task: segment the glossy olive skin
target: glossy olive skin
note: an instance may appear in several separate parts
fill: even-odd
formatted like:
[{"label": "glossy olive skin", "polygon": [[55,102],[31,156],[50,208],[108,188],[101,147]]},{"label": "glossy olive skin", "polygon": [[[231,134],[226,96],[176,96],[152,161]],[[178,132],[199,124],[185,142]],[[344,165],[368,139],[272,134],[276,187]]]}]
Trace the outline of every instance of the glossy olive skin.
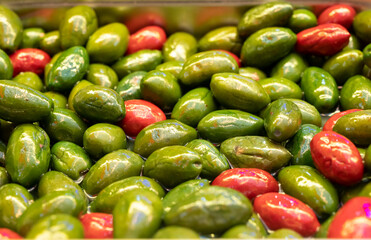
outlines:
[{"label": "glossy olive skin", "polygon": [[92,86],[93,84],[90,82],[86,80],[82,80],[78,82],[77,82],[71,90],[69,95],[68,96],[68,108],[71,110],[75,111],[73,105],[73,100],[76,94],[82,89],[88,86]]},{"label": "glossy olive skin", "polygon": [[302,91],[300,87],[295,83],[292,81],[285,78],[278,77],[274,77],[272,78],[268,78],[260,80],[259,83],[265,90],[268,94],[272,102],[278,99],[282,98],[286,98],[301,99],[302,97]]},{"label": "glossy olive skin", "polygon": [[274,238],[283,239],[291,239],[289,238],[298,239],[303,238],[300,234],[295,231],[294,231],[290,229],[285,228],[281,228],[271,233],[267,238],[271,238],[276,239]]},{"label": "glossy olive skin", "polygon": [[318,22],[319,24],[330,23],[336,23],[341,25],[349,29],[352,25],[353,20],[356,13],[355,9],[351,6],[346,4],[334,4],[334,5],[327,8],[320,14],[318,18]]},{"label": "glossy olive skin", "polygon": [[129,136],[135,138],[139,133],[142,129],[153,123],[161,121],[166,120],[166,116],[164,112],[160,108],[153,104],[147,101],[139,99],[129,100],[125,101],[126,115],[124,119],[120,121],[119,125],[125,132]]},{"label": "glossy olive skin", "polygon": [[141,91],[140,88],[140,83],[147,73],[148,72],[141,71],[137,71],[129,74],[119,81],[116,91],[120,94],[124,101],[128,100],[137,99],[141,99],[142,97]]},{"label": "glossy olive skin", "polygon": [[97,238],[102,239],[113,238],[113,218],[112,214],[102,213],[87,213],[85,214],[79,218],[82,224],[83,225],[85,238]]},{"label": "glossy olive skin", "polygon": [[17,123],[28,122],[33,122],[41,120],[46,117],[52,112],[53,108],[53,103],[51,99],[50,99],[40,92],[24,85],[10,80],[0,80],[0,91],[1,95],[0,104],[0,118],[13,122]]},{"label": "glossy olive skin", "polygon": [[182,95],[181,88],[176,78],[170,73],[157,70],[154,70],[147,73],[145,77],[142,80],[140,84],[141,93],[144,99],[153,103],[158,106],[165,111],[171,110],[178,100]]},{"label": "glossy olive skin", "polygon": [[60,172],[54,171],[50,171],[46,173],[40,178],[40,180],[38,186],[38,197],[40,198],[47,195],[48,194],[53,192],[70,191],[74,194],[76,199],[82,204],[82,208],[85,210],[87,206],[88,200],[86,196],[80,186],[67,176],[64,174]]},{"label": "glossy olive skin", "polygon": [[142,28],[131,34],[130,37],[127,51],[126,52],[127,55],[131,54],[143,49],[156,49],[161,50],[163,46],[167,39],[165,30],[162,28],[158,26],[146,26]]},{"label": "glossy olive skin", "polygon": [[81,185],[87,193],[92,195],[97,194],[103,189],[110,184],[117,181],[128,177],[135,176],[139,176],[144,162],[141,157],[137,154],[128,150],[121,149],[110,153],[106,155],[97,161],[91,168],[85,177]]},{"label": "glossy olive skin", "polygon": [[185,239],[183,238],[190,239],[199,239],[200,237],[198,233],[188,228],[176,226],[169,226],[159,229],[152,237],[152,238],[159,239]]},{"label": "glossy olive skin", "polygon": [[36,223],[33,226],[26,236],[26,238],[34,239],[43,238],[45,235],[49,238],[59,238],[62,236],[67,239],[75,239],[84,238],[84,230],[82,225],[80,221],[76,218],[66,214],[54,214],[41,219]]},{"label": "glossy olive skin", "polygon": [[17,222],[19,218],[28,207],[32,204],[33,200],[33,196],[28,192],[26,188],[25,188],[20,185],[14,183],[10,183],[5,185],[0,188],[0,225],[9,229],[16,230]]},{"label": "glossy olive skin", "polygon": [[344,50],[333,56],[324,63],[323,69],[332,75],[336,81],[338,85],[343,85],[347,80],[349,78],[362,72],[363,64],[363,53],[359,50]]},{"label": "glossy olive skin", "polygon": [[118,84],[118,79],[117,75],[114,71],[113,69],[106,65],[102,64],[90,64],[90,65],[87,72],[87,79],[88,81],[93,83],[93,84],[115,89]]},{"label": "glossy olive skin", "polygon": [[188,58],[185,62],[179,78],[180,82],[185,85],[190,85],[195,86],[210,81],[211,77],[216,73],[229,72],[238,73],[238,64],[234,58],[230,55],[228,53],[216,50],[209,50],[211,51],[200,52],[195,54]]},{"label": "glossy olive skin", "polygon": [[215,98],[224,106],[228,108],[233,108],[242,110],[248,112],[252,113],[256,113],[267,105],[271,101],[268,94],[260,84],[256,81],[247,77],[242,76],[238,74],[230,73],[218,73],[213,75],[210,84],[210,88]]},{"label": "glossy olive skin", "polygon": [[125,115],[125,108],[124,101],[118,93],[112,89],[105,87],[96,85],[92,85],[84,88],[77,92],[73,99],[73,107],[76,112],[82,117],[92,121],[99,122],[117,122],[123,119]]},{"label": "glossy olive skin", "polygon": [[67,98],[63,94],[51,91],[47,91],[49,92],[44,92],[44,95],[48,97],[53,101],[54,107],[55,108],[67,108]]},{"label": "glossy olive skin", "polygon": [[179,198],[184,199],[184,201],[179,202],[170,209],[164,216],[165,225],[175,225],[188,227],[198,232],[206,234],[211,233],[221,233],[235,225],[244,223],[249,219],[252,214],[252,206],[249,200],[242,194],[235,190],[216,186],[209,186],[191,194],[185,199],[180,194]]},{"label": "glossy olive skin", "polygon": [[351,109],[371,109],[371,80],[367,78],[360,75],[355,75],[347,80],[342,89],[340,93],[340,102],[342,109],[346,110]]},{"label": "glossy olive skin", "polygon": [[337,191],[331,183],[323,176],[319,172],[313,168],[308,166],[302,166],[289,166],[284,168],[280,171],[278,175],[278,179],[284,192],[302,201],[307,204],[320,216],[325,216],[329,215],[333,213],[337,210],[339,203],[339,199],[337,193]]},{"label": "glossy olive skin", "polygon": [[238,110],[219,110],[212,112],[202,118],[197,127],[199,133],[201,137],[210,141],[214,143],[220,143],[230,138],[238,136],[251,135],[260,135],[264,132],[263,125],[263,119],[250,113]]},{"label": "glossy olive skin", "polygon": [[10,178],[5,168],[0,166],[0,187],[10,182]]},{"label": "glossy olive skin", "polygon": [[259,30],[251,35],[249,37],[244,43],[241,52],[241,60],[244,65],[249,66],[261,68],[266,67],[270,65],[284,57],[289,54],[295,45],[296,41],[296,36],[291,30],[287,28],[277,27],[270,27]]},{"label": "glossy olive skin", "polygon": [[102,123],[98,123],[91,126],[86,130],[83,136],[83,145],[86,152],[94,159],[98,159],[102,157],[108,153],[112,152],[116,150],[123,149],[126,147],[126,136],[123,130],[119,127],[115,125],[111,124]]},{"label": "glossy olive skin", "polygon": [[317,169],[326,177],[330,180],[345,186],[349,186],[357,183],[361,181],[363,176],[364,168],[363,162],[358,150],[352,142],[344,136],[333,131],[322,131],[314,136],[310,144],[312,158]]},{"label": "glossy olive skin", "polygon": [[0,49],[1,49],[7,52],[12,52],[16,50],[20,44],[22,40],[22,34],[23,28],[22,23],[18,15],[11,10],[4,6],[0,6],[0,16],[2,20],[0,26]]},{"label": "glossy olive skin", "polygon": [[204,117],[211,112],[216,110],[217,106],[211,91],[207,88],[201,87],[203,88],[196,88],[191,90],[182,96],[175,105],[173,109],[172,108],[171,118],[175,119],[188,125],[194,127],[196,127],[200,120]]},{"label": "glossy olive skin", "polygon": [[9,57],[4,51],[0,49],[0,79],[9,80],[11,80],[13,75],[13,66],[11,61]]},{"label": "glossy olive skin", "polygon": [[80,119],[76,113],[71,110],[63,108],[55,108],[53,112],[44,120],[43,120],[41,124],[43,128],[48,134],[51,140],[55,142],[62,141],[69,141],[77,144],[82,146],[83,140],[83,135],[87,127],[84,121]]},{"label": "glossy olive skin", "polygon": [[349,42],[347,46],[342,49],[345,50],[352,50],[350,49],[357,50],[361,50],[361,44],[359,39],[353,34],[352,33],[349,39]]},{"label": "glossy olive skin", "polygon": [[129,32],[125,25],[120,23],[112,23],[101,27],[92,34],[89,39],[86,45],[87,51],[92,62],[98,62],[107,64],[116,61],[119,57],[123,56],[127,48],[129,40]]},{"label": "glossy olive skin", "polygon": [[242,45],[242,41],[239,36],[237,29],[237,27],[233,26],[226,26],[228,27],[223,27],[215,29],[207,33],[199,40],[198,45],[199,51],[206,51],[216,49],[220,49],[232,52],[233,53],[239,55]]},{"label": "glossy olive skin", "polygon": [[17,224],[17,228],[19,233],[24,236],[28,233],[34,224],[43,217],[58,213],[63,213],[68,214],[73,216],[77,216],[86,210],[83,208],[86,204],[75,197],[75,193],[74,194],[71,190],[67,191],[62,191],[52,192],[36,200],[33,204],[29,206],[19,219]]},{"label": "glossy olive skin", "polygon": [[334,114],[327,120],[323,126],[322,130],[325,131],[332,131],[339,118],[350,113],[358,111],[361,111],[361,109],[349,109],[344,111],[338,112]]},{"label": "glossy olive skin", "polygon": [[363,60],[364,64],[368,66],[369,67],[371,67],[371,44],[368,44],[367,46],[363,48]]},{"label": "glossy olive skin", "polygon": [[253,67],[240,67],[239,70],[239,74],[245,77],[251,78],[252,79],[258,81],[267,77],[265,73],[261,70],[257,68]]},{"label": "glossy olive skin", "polygon": [[187,147],[193,150],[199,154],[201,158],[202,164],[202,170],[200,174],[201,177],[209,179],[213,179],[214,178],[224,171],[229,169],[229,165],[227,160],[224,155],[220,154],[219,150],[210,142],[202,139],[196,139],[186,144],[186,148]]},{"label": "glossy olive skin", "polygon": [[180,184],[168,192],[163,199],[163,202],[164,214],[167,214],[175,205],[179,203],[179,196],[182,196],[183,199],[186,199],[193,194],[203,188],[210,186],[209,181],[205,179],[193,179]]},{"label": "glossy olive skin", "polygon": [[17,126],[13,131],[8,142],[5,160],[5,166],[13,182],[18,183],[26,187],[31,187],[37,183],[41,175],[49,169],[50,155],[50,141],[46,132],[41,128],[32,124],[23,124]]},{"label": "glossy olive skin", "polygon": [[64,16],[60,23],[59,28],[61,45],[62,49],[67,49],[74,46],[84,46],[87,41],[92,34],[97,30],[98,24],[97,18],[95,12],[91,7],[85,6],[80,5],[72,8],[67,11]]},{"label": "glossy olive skin", "polygon": [[270,76],[273,77],[282,77],[290,80],[294,82],[298,82],[300,81],[302,72],[308,67],[308,64],[305,59],[298,54],[296,53],[291,53],[279,61],[272,69]]},{"label": "glossy olive skin", "polygon": [[40,42],[43,37],[45,34],[44,30],[41,28],[27,28],[23,30],[22,36],[22,40],[20,46],[20,48],[40,48]]},{"label": "glossy olive skin", "polygon": [[176,120],[164,120],[166,121],[157,122],[143,129],[137,136],[134,145],[134,151],[144,157],[148,157],[154,151],[163,147],[173,145],[183,145],[197,138],[197,133],[195,129],[191,127]]},{"label": "glossy olive skin", "polygon": [[272,3],[266,3],[252,8],[245,13],[239,22],[238,27],[238,31],[241,37],[245,38],[257,31],[264,28],[276,26],[284,26],[289,22],[290,18],[293,13],[293,7],[290,3],[278,2],[274,2]]},{"label": "glossy olive skin", "polygon": [[302,124],[311,124],[315,125],[319,127],[322,125],[322,121],[321,116],[317,109],[314,106],[307,102],[303,100],[297,99],[284,99],[290,101],[296,104],[300,110],[302,115]]},{"label": "glossy olive skin", "polygon": [[317,56],[330,56],[336,54],[348,45],[350,36],[351,36],[349,32],[346,28],[341,25],[333,23],[326,23],[317,26],[306,29],[302,31],[297,34],[297,40],[295,48],[296,52],[303,54],[309,54]]},{"label": "glossy olive skin", "polygon": [[155,70],[163,71],[171,73],[175,77],[178,79],[181,71],[183,67],[184,63],[185,62],[179,61],[167,61],[169,62],[165,62],[157,66]]},{"label": "glossy olive skin", "polygon": [[314,13],[310,11],[307,9],[295,9],[293,12],[292,16],[290,17],[288,25],[290,29],[292,29],[295,33],[299,33],[299,32],[308,28],[315,27],[317,24],[317,18]]},{"label": "glossy olive skin", "polygon": [[314,166],[313,160],[310,152],[310,142],[315,134],[319,133],[322,129],[317,126],[312,124],[302,124],[296,134],[290,139],[286,146],[287,149],[289,150],[293,157],[292,156],[291,163],[293,165],[305,165],[309,166],[314,167]]},{"label": "glossy olive skin", "polygon": [[85,48],[80,46],[76,46],[68,49],[61,54],[51,68],[49,72],[46,77],[46,86],[48,90],[52,90],[60,92],[71,90],[75,83],[81,80],[87,71],[89,66],[89,58],[87,52]]},{"label": "glossy olive skin", "polygon": [[120,79],[126,76],[131,73],[138,71],[150,71],[155,69],[157,65],[161,64],[162,60],[162,55],[161,51],[157,50],[140,50],[140,51],[121,58],[111,66],[116,73]]},{"label": "glossy olive skin", "polygon": [[44,87],[43,83],[39,76],[36,74],[32,72],[22,72],[13,78],[13,81],[23,84],[32,88],[38,91],[42,91]]},{"label": "glossy olive skin", "polygon": [[364,146],[369,146],[371,143],[371,128],[370,124],[371,118],[371,110],[364,110],[348,114],[340,118],[334,126],[333,131],[341,134],[348,138],[357,145]]},{"label": "glossy olive skin", "polygon": [[370,221],[369,217],[368,212],[371,202],[369,197],[355,197],[349,201],[335,214],[334,218],[329,227],[327,237],[330,238],[370,238],[371,236],[370,225]]},{"label": "glossy olive skin", "polygon": [[280,99],[275,101],[269,106],[268,111],[264,119],[264,127],[266,131],[269,138],[277,142],[282,142],[290,138],[298,131],[300,127],[302,122],[302,118],[301,113],[299,109],[296,104],[284,99]]},{"label": "glossy olive skin", "polygon": [[257,197],[254,202],[254,211],[259,214],[259,215],[268,227],[268,228],[272,230],[276,230],[282,228],[288,228],[297,232],[305,237],[313,235],[319,229],[320,225],[315,214],[312,209],[305,204],[301,201],[289,195],[281,193],[267,193]]},{"label": "glossy olive skin", "polygon": [[326,71],[320,68],[316,67],[308,67],[303,73],[301,83],[301,87],[304,93],[306,100],[311,104],[315,106],[320,113],[327,113],[333,111],[336,107],[338,103],[339,99],[339,93],[336,82],[332,76]]},{"label": "glossy olive skin", "polygon": [[161,200],[156,194],[147,190],[138,190],[136,191],[132,191],[126,194],[116,205],[113,212],[113,234],[115,238],[150,238],[160,227],[162,219],[163,208]]},{"label": "glossy olive skin", "polygon": [[290,152],[281,145],[273,142],[267,137],[253,136],[245,136],[243,137],[239,137],[231,138],[223,142],[220,147],[220,152],[224,154],[227,158],[232,166],[232,167],[245,168],[258,168],[272,173],[288,163],[292,156],[291,156]]},{"label": "glossy olive skin", "polygon": [[151,178],[146,177],[142,176],[135,176],[133,177],[129,177],[125,179],[115,182],[111,184],[102,190],[91,204],[91,211],[95,212],[99,212],[112,213],[113,210],[118,201],[130,191],[137,191],[141,189],[153,192],[161,198],[165,196],[165,192],[163,189],[156,181]]},{"label": "glossy olive skin", "polygon": [[180,61],[184,62],[191,56],[197,52],[197,41],[194,36],[188,33],[184,32],[178,32],[169,36],[169,37],[163,46],[163,52],[164,60],[165,62],[172,61]]},{"label": "glossy olive skin", "polygon": [[261,169],[253,168],[234,168],[225,171],[215,178],[212,183],[213,186],[218,186],[230,188],[234,189],[244,194],[248,199],[253,200],[257,196],[269,192],[278,192],[279,188],[278,182],[274,178],[271,174]]},{"label": "glossy olive skin", "polygon": [[202,169],[202,163],[200,155],[195,151],[187,147],[181,146],[168,146],[159,149],[150,154],[145,162],[143,170],[143,175],[150,177],[158,181],[167,188],[171,188],[176,186],[185,181],[196,178],[200,173]]},{"label": "glossy olive skin", "polygon": [[371,26],[370,22],[371,16],[371,10],[364,10],[356,15],[353,21],[353,27],[355,32],[357,36],[358,37],[367,44],[370,43],[371,43]]},{"label": "glossy olive skin", "polygon": [[61,172],[65,174],[73,180],[77,180],[81,175],[89,170],[92,164],[90,159],[88,155],[83,148],[79,146],[74,143],[65,141],[61,141],[53,145],[51,149],[51,167],[55,170]]},{"label": "glossy olive skin", "polygon": [[59,31],[53,31],[46,33],[40,41],[40,49],[41,49],[51,55],[53,55],[57,53],[62,51],[60,39],[60,35]]},{"label": "glossy olive skin", "polygon": [[250,218],[246,224],[242,225],[237,225],[231,228],[224,233],[221,237],[222,238],[232,238],[237,239],[237,238],[241,239],[252,238],[263,238],[267,236],[267,233],[263,224],[258,216],[253,212],[252,216]]}]

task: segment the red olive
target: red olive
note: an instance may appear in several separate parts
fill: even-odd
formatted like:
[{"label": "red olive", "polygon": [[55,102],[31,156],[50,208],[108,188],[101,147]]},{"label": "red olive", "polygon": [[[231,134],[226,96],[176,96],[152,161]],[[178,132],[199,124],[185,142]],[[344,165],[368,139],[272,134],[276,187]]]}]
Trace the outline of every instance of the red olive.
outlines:
[{"label": "red olive", "polygon": [[347,138],[335,132],[329,131],[322,131],[313,137],[310,144],[311,154],[312,158],[317,169],[326,177],[332,181],[344,185],[351,185],[360,182],[363,175],[364,167],[360,153],[354,144]]},{"label": "red olive", "polygon": [[267,226],[272,230],[276,230],[282,228],[287,228],[295,231],[305,237],[311,236],[316,233],[320,226],[320,224],[315,214],[312,209],[305,204],[299,200],[286,194],[280,193],[273,193],[268,193],[258,196],[254,201],[254,211],[259,214],[262,219]]},{"label": "red olive", "polygon": [[322,130],[325,131],[332,131],[332,130],[339,118],[343,116],[353,112],[359,111],[362,109],[348,109],[350,110],[343,111],[335,114],[328,119],[324,125]]},{"label": "red olive", "polygon": [[85,238],[94,239],[113,238],[113,218],[112,214],[102,213],[88,213],[82,216],[81,216],[80,220],[84,228],[84,230]]},{"label": "red olive", "polygon": [[322,12],[318,18],[318,24],[334,23],[339,24],[343,26],[348,29],[352,26],[353,20],[356,14],[356,12],[354,8],[348,5],[344,4],[336,4],[326,9]]},{"label": "red olive", "polygon": [[145,11],[140,13],[136,12],[135,12],[126,19],[124,23],[128,29],[131,34],[147,26],[152,26],[154,25],[159,26],[164,28],[166,24],[166,22],[164,18],[161,14],[151,11]]},{"label": "red olive", "polygon": [[359,239],[364,238],[371,239],[371,198],[367,197],[356,197],[345,203],[338,211],[329,227],[327,238],[357,238]]},{"label": "red olive", "polygon": [[347,29],[340,25],[332,23],[327,23],[329,24],[324,24],[314,27],[306,29],[302,31],[297,34],[296,51],[303,54],[311,54],[324,56],[333,55],[341,50],[348,44],[349,40],[350,34]]},{"label": "red olive", "polygon": [[12,230],[5,228],[0,228],[0,238],[1,240],[12,239],[23,239],[22,237],[15,232],[12,231]]},{"label": "red olive", "polygon": [[166,34],[164,30],[160,27],[156,26],[148,26],[143,28],[131,35],[129,41],[127,50],[126,54],[131,54],[144,49],[154,49],[161,50],[163,45],[166,41]]},{"label": "red olive", "polygon": [[141,130],[147,126],[153,123],[160,121],[166,120],[166,117],[164,113],[160,108],[153,104],[147,101],[143,100],[126,100],[125,103],[126,112],[125,119],[121,120],[120,125],[123,129],[126,134],[132,137],[136,137]]},{"label": "red olive", "polygon": [[26,48],[18,50],[11,55],[10,54],[10,59],[12,63],[14,71],[13,72],[13,76],[17,75],[21,72],[33,72],[39,75],[43,73],[44,71],[45,66],[49,63],[51,59],[49,55],[45,52],[39,49],[31,48]]},{"label": "red olive", "polygon": [[216,177],[212,183],[212,185],[220,186],[234,189],[242,193],[251,200],[258,196],[258,195],[270,192],[279,192],[279,187],[278,183],[271,174],[263,170],[254,168],[233,168],[235,169],[230,169],[223,172],[217,177]]}]

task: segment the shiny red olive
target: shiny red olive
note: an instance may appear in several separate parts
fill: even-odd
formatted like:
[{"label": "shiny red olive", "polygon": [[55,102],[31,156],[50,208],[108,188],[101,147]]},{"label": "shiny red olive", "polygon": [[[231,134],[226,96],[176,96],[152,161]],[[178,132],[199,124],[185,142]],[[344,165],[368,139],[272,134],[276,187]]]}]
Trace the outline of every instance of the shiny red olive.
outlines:
[{"label": "shiny red olive", "polygon": [[130,37],[126,54],[131,54],[144,49],[154,49],[161,50],[163,45],[166,41],[166,34],[164,30],[160,27],[156,26],[148,26],[139,30],[130,36]]},{"label": "shiny red olive", "polygon": [[324,125],[322,129],[324,131],[332,131],[332,130],[339,118],[350,113],[358,111],[361,111],[361,109],[348,109],[350,110],[343,111],[335,114],[328,119]]},{"label": "shiny red olive", "polygon": [[310,143],[311,155],[316,167],[325,177],[334,182],[344,185],[352,185],[361,181],[363,175],[364,167],[360,153],[354,144],[347,138],[335,132],[329,131],[322,131],[314,136]]},{"label": "shiny red olive", "polygon": [[218,49],[217,50],[217,51],[221,51],[227,53],[235,59],[239,67],[241,67],[241,61],[239,57],[233,53],[226,50]]},{"label": "shiny red olive", "polygon": [[127,100],[125,102],[126,114],[124,119],[119,124],[123,129],[126,134],[132,137],[136,137],[141,130],[147,126],[153,123],[160,121],[166,120],[166,117],[163,111],[155,105],[147,101],[143,100]]},{"label": "shiny red olive", "polygon": [[356,197],[345,203],[338,211],[329,227],[327,238],[364,238],[371,239],[371,198],[367,197]]},{"label": "shiny red olive", "polygon": [[259,214],[262,219],[267,226],[272,230],[276,230],[282,228],[286,228],[294,230],[300,234],[305,237],[311,236],[316,233],[320,226],[320,224],[315,214],[312,209],[305,204],[299,200],[286,194],[280,193],[275,193],[268,193],[258,196],[254,201],[254,211]]},{"label": "shiny red olive", "polygon": [[159,26],[163,28],[164,28],[166,24],[166,22],[164,18],[161,14],[151,11],[148,12],[146,11],[138,13],[136,12],[132,15],[127,18],[124,22],[125,25],[128,29],[131,34],[147,26]]},{"label": "shiny red olive", "polygon": [[242,193],[251,200],[258,196],[258,195],[270,192],[279,192],[279,187],[278,183],[271,174],[263,170],[254,168],[233,168],[235,169],[230,169],[223,172],[213,180],[212,185],[220,186],[234,189]]},{"label": "shiny red olive", "polygon": [[12,239],[23,239],[22,237],[15,232],[12,231],[12,230],[5,228],[0,228],[0,238],[1,240]]},{"label": "shiny red olive", "polygon": [[113,237],[113,218],[112,214],[102,213],[88,213],[81,216],[80,220],[83,226],[84,230],[85,238],[94,239],[114,238]]},{"label": "shiny red olive", "polygon": [[33,72],[39,75],[43,73],[44,71],[45,66],[49,63],[51,59],[49,55],[45,52],[39,49],[31,48],[26,48],[18,50],[11,55],[9,56],[13,66],[14,71],[13,72],[13,76],[17,75],[21,72]]},{"label": "shiny red olive", "polygon": [[297,40],[295,48],[298,53],[325,56],[333,55],[341,50],[348,44],[349,40],[350,34],[347,29],[340,25],[332,23],[327,23],[329,24],[324,24],[314,27],[306,29],[302,31],[297,34]]},{"label": "shiny red olive", "polygon": [[318,18],[318,24],[334,23],[339,24],[343,26],[348,29],[352,26],[353,20],[356,14],[356,12],[354,8],[346,4],[336,4],[326,9],[322,12]]}]

